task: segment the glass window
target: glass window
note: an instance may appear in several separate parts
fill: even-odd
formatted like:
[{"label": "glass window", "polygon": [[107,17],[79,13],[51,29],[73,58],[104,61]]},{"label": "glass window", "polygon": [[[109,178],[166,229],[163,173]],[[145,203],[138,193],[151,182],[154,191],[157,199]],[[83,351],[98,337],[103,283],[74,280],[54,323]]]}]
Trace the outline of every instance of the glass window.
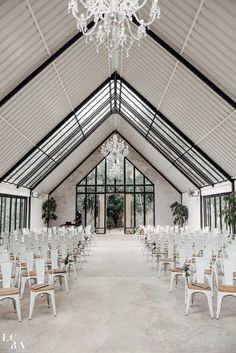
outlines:
[{"label": "glass window", "polygon": [[[114,225],[123,225],[126,232],[133,232],[135,227],[140,224],[154,224],[154,185],[126,158],[121,162],[122,175],[118,178],[109,177],[109,163],[107,159],[103,159],[82,181],[77,184],[77,210],[82,214],[82,225],[93,224],[99,233],[105,233],[107,227],[112,227],[111,216],[113,220]],[[122,210],[119,215],[117,223],[115,215],[111,215],[111,207],[109,210],[109,225],[108,222],[108,207],[112,202],[112,208],[116,204],[122,205]],[[122,200],[122,202],[117,202]]]},{"label": "glass window", "polygon": [[27,197],[21,197],[10,195],[0,194],[0,232],[1,234],[5,233],[10,234],[14,230],[18,230],[22,228],[26,228],[27,224]]}]

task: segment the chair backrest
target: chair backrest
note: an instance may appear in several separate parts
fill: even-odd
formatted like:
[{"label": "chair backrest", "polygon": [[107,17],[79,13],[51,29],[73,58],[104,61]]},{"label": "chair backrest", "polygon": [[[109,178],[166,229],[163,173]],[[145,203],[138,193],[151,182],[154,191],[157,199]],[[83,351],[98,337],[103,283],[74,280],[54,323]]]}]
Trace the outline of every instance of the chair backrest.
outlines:
[{"label": "chair backrest", "polygon": [[9,262],[5,262],[1,263],[1,270],[3,282],[3,288],[7,288],[11,287],[11,279],[13,263],[8,261]]},{"label": "chair backrest", "polygon": [[45,280],[45,261],[46,263],[45,259],[37,259],[35,262],[36,270],[37,280],[37,284],[43,284]]},{"label": "chair backrest", "polygon": [[234,249],[233,251],[231,247],[228,251],[228,258],[231,259],[236,259],[236,252]]},{"label": "chair backrest", "polygon": [[224,284],[227,285],[233,285],[233,272],[234,262],[230,259],[223,259],[224,276]]},{"label": "chair backrest", "polygon": [[58,251],[57,249],[53,249],[52,251],[51,249],[51,266],[52,270],[57,269],[58,267]]},{"label": "chair backrest", "polygon": [[26,254],[26,258],[27,270],[28,272],[33,271],[33,251],[27,251]]},{"label": "chair backrest", "polygon": [[212,249],[209,249],[207,248],[203,250],[203,257],[205,261],[205,269],[209,269],[210,265],[212,261]]},{"label": "chair backrest", "polygon": [[65,243],[61,243],[60,247],[61,249],[61,254],[64,259],[67,255],[67,245]]},{"label": "chair backrest", "polygon": [[205,259],[203,258],[196,258],[195,262],[196,270],[196,281],[199,283],[204,283],[204,277],[205,263]]},{"label": "chair backrest", "polygon": [[7,252],[0,252],[0,263],[7,262],[9,261],[9,253]]},{"label": "chair backrest", "polygon": [[179,261],[179,266],[181,269],[184,265],[186,261],[186,252],[184,248],[180,248],[179,251],[179,258],[178,263]]}]

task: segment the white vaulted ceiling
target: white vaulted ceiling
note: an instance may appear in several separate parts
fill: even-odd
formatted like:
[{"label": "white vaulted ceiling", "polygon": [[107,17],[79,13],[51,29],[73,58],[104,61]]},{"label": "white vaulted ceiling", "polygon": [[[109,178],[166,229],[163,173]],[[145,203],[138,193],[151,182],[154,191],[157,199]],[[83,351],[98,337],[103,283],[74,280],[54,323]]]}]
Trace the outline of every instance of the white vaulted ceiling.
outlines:
[{"label": "white vaulted ceiling", "polygon": [[[138,92],[209,157],[232,177],[236,177],[236,118],[235,105],[225,100],[157,42],[155,36],[164,41],[230,98],[235,103],[236,91],[236,2],[231,0],[159,0],[161,11],[161,19],[151,26],[152,36],[147,35],[139,47],[135,43],[131,49],[129,58],[110,62],[105,49],[101,48],[98,55],[93,44],[86,44],[83,36],[42,70],[6,101],[0,101],[0,177],[6,173],[60,123],[94,92],[112,74],[114,69]],[[0,100],[7,96],[16,87],[77,34],[75,22],[71,15],[67,15],[67,0],[0,0]],[[129,124],[117,115],[113,115],[101,125],[38,185],[40,191],[48,192],[57,184],[113,131],[117,130],[148,160],[168,179],[182,191],[193,187],[190,181],[182,174]]]}]

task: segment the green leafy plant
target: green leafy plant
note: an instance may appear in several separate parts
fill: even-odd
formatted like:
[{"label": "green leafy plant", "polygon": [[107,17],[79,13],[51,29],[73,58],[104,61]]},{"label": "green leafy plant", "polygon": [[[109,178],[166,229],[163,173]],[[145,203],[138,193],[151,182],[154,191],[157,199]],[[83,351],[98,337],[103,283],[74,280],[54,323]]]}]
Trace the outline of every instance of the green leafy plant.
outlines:
[{"label": "green leafy plant", "polygon": [[183,267],[183,268],[185,275],[186,281],[188,284],[188,279],[190,276],[190,264],[186,264],[186,262]]},{"label": "green leafy plant", "polygon": [[186,222],[188,218],[188,208],[185,206],[181,204],[176,201],[172,204],[170,206],[174,220],[173,219],[174,224],[179,226],[179,228],[183,227]]},{"label": "green leafy plant", "polygon": [[224,208],[222,211],[222,215],[224,216],[224,220],[225,222],[228,226],[231,234],[233,234],[235,233],[236,215],[236,192],[232,192],[231,194],[224,197],[224,199],[225,203]]},{"label": "green leafy plant", "polygon": [[51,197],[43,203],[42,208],[42,217],[44,220],[44,222],[48,227],[49,225],[50,220],[56,220],[57,218],[56,214],[55,213],[57,205],[56,200],[52,197]]},{"label": "green leafy plant", "polygon": [[69,255],[68,253],[64,261],[65,266],[67,266],[69,263]]}]

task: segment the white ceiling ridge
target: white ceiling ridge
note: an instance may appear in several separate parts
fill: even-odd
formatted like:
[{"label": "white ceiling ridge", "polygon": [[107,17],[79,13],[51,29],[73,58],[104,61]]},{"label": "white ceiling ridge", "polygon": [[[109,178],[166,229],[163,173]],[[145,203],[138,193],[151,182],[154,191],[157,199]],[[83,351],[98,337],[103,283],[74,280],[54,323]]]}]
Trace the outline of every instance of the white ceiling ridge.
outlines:
[{"label": "white ceiling ridge", "polygon": [[[25,0],[30,11],[32,17],[34,21],[36,27],[39,33],[41,39],[44,45],[49,57],[51,56],[51,53],[43,34],[40,27],[37,19],[30,3],[30,0]],[[73,105],[68,94],[62,79],[56,66],[54,62],[53,61],[52,65],[55,71],[57,77],[65,95],[67,101],[71,110],[74,112],[74,110],[75,110]],[[91,147],[90,145],[86,140],[87,145],[91,152]]]},{"label": "white ceiling ridge", "polygon": [[[201,2],[196,13],[189,30],[182,47],[180,53],[182,55],[185,49],[191,35],[196,22],[198,18],[205,1],[206,0],[201,0]],[[170,77],[168,81],[164,91],[161,97],[157,107],[157,110],[159,110],[162,103],[164,99],[168,89],[172,81],[178,65],[180,61],[176,61]]]},{"label": "white ceiling ridge", "polygon": [[195,146],[202,142],[205,139],[217,129],[223,124],[230,118],[231,118],[233,114],[234,115],[235,112],[236,114],[236,110],[234,110],[229,114],[221,121],[207,133],[194,144]]},{"label": "white ceiling ridge", "polygon": [[9,127],[15,131],[24,138],[24,139],[35,147],[37,145],[32,141],[17,128],[6,119],[1,115],[0,116],[0,117]]}]

